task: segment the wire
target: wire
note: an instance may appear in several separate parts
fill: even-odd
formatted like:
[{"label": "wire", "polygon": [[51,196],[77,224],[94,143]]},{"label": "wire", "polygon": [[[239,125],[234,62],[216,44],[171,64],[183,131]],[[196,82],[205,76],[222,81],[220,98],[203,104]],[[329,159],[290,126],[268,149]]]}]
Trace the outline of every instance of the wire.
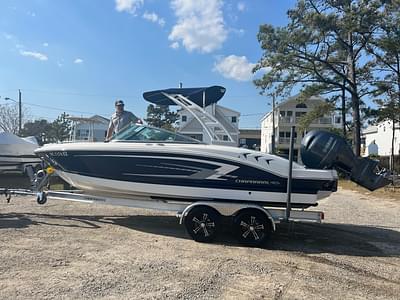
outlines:
[{"label": "wire", "polygon": [[[138,97],[138,95],[119,95],[113,94],[115,95],[107,94],[103,94],[85,93],[65,92],[47,90],[27,89],[22,89],[22,91],[24,91],[36,93],[50,94],[67,95],[81,96],[94,97],[109,97],[113,98],[117,97],[132,98]],[[248,98],[258,96],[264,97],[263,96],[259,95],[236,95],[238,96],[233,95],[229,95],[229,97],[234,98]]]},{"label": "wire", "polygon": [[85,114],[97,114],[92,112],[81,111],[65,109],[54,107],[42,105],[30,103],[28,102],[23,102],[23,104],[32,106],[44,108],[49,109],[61,111],[68,112],[80,113]]},{"label": "wire", "polygon": [[46,94],[53,95],[71,95],[75,96],[94,97],[105,97],[114,98],[118,97],[131,98],[137,97],[137,95],[134,96],[130,95],[113,95],[99,94],[95,94],[87,93],[89,94],[84,93],[64,92],[54,91],[44,90],[24,89],[23,91]]},{"label": "wire", "polygon": [[[55,107],[42,105],[37,104],[23,101],[22,104],[24,105],[28,105],[38,107],[55,110],[66,112],[70,112],[86,114],[91,114],[95,115],[96,113],[84,111],[80,111],[67,109]],[[7,96],[7,100],[13,101],[13,102],[17,103],[19,102],[11,98],[9,98]],[[5,103],[6,105],[10,103]]]}]

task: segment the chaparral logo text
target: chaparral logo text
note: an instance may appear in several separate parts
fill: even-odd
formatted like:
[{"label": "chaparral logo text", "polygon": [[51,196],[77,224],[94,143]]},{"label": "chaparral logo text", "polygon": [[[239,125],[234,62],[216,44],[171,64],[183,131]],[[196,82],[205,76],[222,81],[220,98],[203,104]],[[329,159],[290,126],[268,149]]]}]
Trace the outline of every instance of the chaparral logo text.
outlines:
[{"label": "chaparral logo text", "polygon": [[259,180],[253,180],[241,179],[237,179],[236,178],[235,183],[245,184],[266,185],[280,185],[280,182],[278,181]]}]

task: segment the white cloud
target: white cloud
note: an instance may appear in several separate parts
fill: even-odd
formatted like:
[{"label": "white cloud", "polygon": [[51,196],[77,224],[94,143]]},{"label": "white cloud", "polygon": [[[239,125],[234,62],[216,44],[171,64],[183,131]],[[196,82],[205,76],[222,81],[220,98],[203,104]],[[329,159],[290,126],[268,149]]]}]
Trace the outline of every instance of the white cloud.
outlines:
[{"label": "white cloud", "polygon": [[45,47],[48,47],[50,45],[46,42],[42,44],[44,48]]},{"label": "white cloud", "polygon": [[223,3],[222,0],[172,0],[171,5],[178,19],[176,24],[173,27],[169,37],[172,42],[181,42],[184,47],[190,52],[196,50],[203,53],[209,53],[220,48],[227,37],[228,33],[225,27],[223,16],[222,7]]},{"label": "white cloud", "polygon": [[169,46],[173,49],[178,49],[180,47],[178,42],[174,42]]},{"label": "white cloud", "polygon": [[36,15],[36,13],[34,12],[28,11],[27,14],[28,16],[35,17]]},{"label": "white cloud", "polygon": [[144,4],[144,0],[115,0],[116,7],[115,8],[117,11],[122,12],[124,11],[133,14],[135,14],[137,9],[143,5]]},{"label": "white cloud", "polygon": [[237,7],[238,11],[242,12],[245,11],[246,7],[245,3],[243,2],[239,2],[237,5]]},{"label": "white cloud", "polygon": [[45,54],[37,52],[27,51],[20,50],[20,54],[23,56],[31,57],[42,61],[47,61],[48,59],[48,58]]},{"label": "white cloud", "polygon": [[216,71],[226,78],[235,80],[240,81],[248,81],[252,80],[253,76],[252,71],[256,64],[254,63],[250,63],[245,56],[228,55],[230,56],[222,57],[214,64],[214,71]]},{"label": "white cloud", "polygon": [[83,59],[79,58],[76,58],[74,61],[75,64],[82,64],[83,63]]},{"label": "white cloud", "polygon": [[14,38],[15,37],[11,34],[5,33],[3,33],[4,38],[8,40],[10,40]]},{"label": "white cloud", "polygon": [[147,20],[154,23],[158,23],[162,28],[165,24],[165,20],[157,15],[157,14],[153,12],[151,13],[145,12],[142,17]]},{"label": "white cloud", "polygon": [[63,63],[59,61],[57,61],[57,65],[59,68],[63,67]]}]

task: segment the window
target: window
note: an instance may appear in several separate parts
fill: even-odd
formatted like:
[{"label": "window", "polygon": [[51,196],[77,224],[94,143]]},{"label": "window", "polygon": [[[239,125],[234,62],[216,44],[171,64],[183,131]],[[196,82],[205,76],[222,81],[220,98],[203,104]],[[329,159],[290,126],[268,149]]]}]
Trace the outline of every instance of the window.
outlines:
[{"label": "window", "polygon": [[287,111],[286,114],[287,117],[291,117],[293,115],[293,111]]},{"label": "window", "polygon": [[228,136],[226,135],[224,135],[223,138],[224,141],[228,141]]},{"label": "window", "polygon": [[286,111],[280,111],[280,115],[281,117],[285,117],[286,115]]},{"label": "window", "polygon": [[113,137],[112,141],[119,141],[130,142],[134,141],[151,142],[171,142],[194,143],[198,143],[198,141],[194,140],[189,137],[172,132],[162,129],[149,127],[142,125],[132,125],[128,126]]},{"label": "window", "polygon": [[339,116],[335,116],[335,122],[336,124],[340,124],[341,122],[341,117]]},{"label": "window", "polygon": [[236,123],[237,121],[237,117],[236,116],[232,116],[231,119],[231,120],[232,123]]},{"label": "window", "polygon": [[[286,138],[290,138],[291,132],[284,132]],[[294,132],[294,136],[296,139],[297,135],[297,132]]]},{"label": "window", "polygon": [[187,122],[187,116],[186,115],[182,115],[182,122]]},{"label": "window", "polygon": [[240,138],[239,140],[239,144],[246,144],[246,139],[244,138]]},{"label": "window", "polygon": [[307,108],[306,104],[304,103],[298,103],[296,106],[296,108]]},{"label": "window", "polygon": [[83,129],[81,130],[77,130],[77,135],[79,139],[82,139],[87,140],[89,136],[89,130],[87,129]]}]

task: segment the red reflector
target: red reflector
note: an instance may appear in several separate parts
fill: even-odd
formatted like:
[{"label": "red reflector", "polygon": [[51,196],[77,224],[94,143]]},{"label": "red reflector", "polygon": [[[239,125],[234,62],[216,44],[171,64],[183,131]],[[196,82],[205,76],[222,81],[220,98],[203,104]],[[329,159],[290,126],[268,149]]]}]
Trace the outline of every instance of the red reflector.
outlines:
[{"label": "red reflector", "polygon": [[324,221],[324,212],[321,212],[320,216],[322,221],[323,219]]}]

